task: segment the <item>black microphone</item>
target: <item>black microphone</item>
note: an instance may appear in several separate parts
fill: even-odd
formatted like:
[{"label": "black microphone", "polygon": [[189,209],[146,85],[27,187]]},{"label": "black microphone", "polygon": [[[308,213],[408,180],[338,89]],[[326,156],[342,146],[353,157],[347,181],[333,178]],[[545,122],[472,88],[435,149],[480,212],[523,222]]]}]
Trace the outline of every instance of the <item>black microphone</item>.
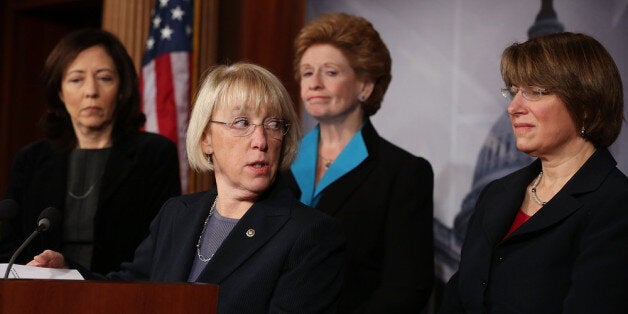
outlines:
[{"label": "black microphone", "polygon": [[10,234],[10,225],[12,220],[18,215],[19,211],[19,206],[17,202],[11,199],[5,199],[0,202],[0,242],[4,241]]},{"label": "black microphone", "polygon": [[22,244],[15,252],[12,256],[8,264],[5,272],[4,279],[7,279],[11,269],[16,259],[28,244],[40,233],[53,229],[55,225],[57,225],[60,218],[60,212],[56,208],[52,207],[48,207],[41,212],[39,216],[37,226],[35,230]]}]

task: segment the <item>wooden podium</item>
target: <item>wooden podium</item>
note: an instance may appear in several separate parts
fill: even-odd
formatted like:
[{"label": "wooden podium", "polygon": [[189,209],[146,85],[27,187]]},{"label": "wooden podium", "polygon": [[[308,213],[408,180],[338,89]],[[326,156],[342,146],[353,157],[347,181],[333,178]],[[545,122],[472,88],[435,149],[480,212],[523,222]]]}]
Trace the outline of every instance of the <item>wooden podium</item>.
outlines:
[{"label": "wooden podium", "polygon": [[204,313],[213,314],[217,312],[218,292],[218,285],[195,283],[147,283],[107,281],[44,280],[36,279],[9,279],[0,281],[0,313],[14,313],[18,314],[37,313],[105,313],[119,314],[136,313],[140,314],[153,313]]}]

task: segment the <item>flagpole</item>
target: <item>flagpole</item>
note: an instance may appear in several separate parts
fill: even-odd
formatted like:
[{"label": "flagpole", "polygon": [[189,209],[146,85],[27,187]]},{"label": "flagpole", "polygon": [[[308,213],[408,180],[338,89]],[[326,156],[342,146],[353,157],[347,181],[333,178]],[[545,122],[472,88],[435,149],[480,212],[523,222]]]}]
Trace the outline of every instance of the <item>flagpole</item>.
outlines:
[{"label": "flagpole", "polygon": [[[193,59],[191,72],[192,74],[191,78],[190,99],[192,99],[192,96],[196,93],[196,89],[198,85],[199,77],[198,78],[199,68],[199,53],[200,49],[201,17],[201,4],[202,0],[195,0],[194,3],[193,30],[193,34],[192,57]],[[192,103],[190,103],[190,108],[191,110]]]},{"label": "flagpole", "polygon": [[[198,86],[199,78],[199,60],[201,24],[201,4],[202,0],[195,0],[194,3],[193,26],[192,49],[191,83],[190,90],[189,89],[190,97],[189,112],[191,112],[196,91]],[[198,192],[198,175],[190,168],[188,168],[188,193]]]},{"label": "flagpole", "polygon": [[[190,98],[190,110],[193,105],[193,97],[196,93],[203,73],[216,63],[217,50],[218,16],[219,0],[196,0],[194,3],[192,47],[192,60]],[[190,169],[188,171],[188,193],[203,191],[215,187],[215,179],[212,173],[197,173]]]}]

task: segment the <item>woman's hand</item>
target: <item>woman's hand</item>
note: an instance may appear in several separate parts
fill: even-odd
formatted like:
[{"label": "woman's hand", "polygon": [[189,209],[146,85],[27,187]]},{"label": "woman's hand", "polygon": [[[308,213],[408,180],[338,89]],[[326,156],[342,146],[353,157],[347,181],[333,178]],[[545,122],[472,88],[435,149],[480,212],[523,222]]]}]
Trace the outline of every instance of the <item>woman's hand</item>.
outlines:
[{"label": "woman's hand", "polygon": [[33,260],[26,265],[31,266],[53,268],[69,268],[62,254],[55,251],[50,250],[46,250],[40,254],[35,256]]}]

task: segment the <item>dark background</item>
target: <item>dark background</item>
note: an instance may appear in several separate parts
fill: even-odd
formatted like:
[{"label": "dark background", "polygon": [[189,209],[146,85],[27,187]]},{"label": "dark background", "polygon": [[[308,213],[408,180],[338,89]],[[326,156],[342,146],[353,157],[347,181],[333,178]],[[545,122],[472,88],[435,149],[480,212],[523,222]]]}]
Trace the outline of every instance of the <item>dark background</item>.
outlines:
[{"label": "dark background", "polygon": [[[47,55],[61,38],[71,31],[85,27],[100,27],[103,19],[103,2],[121,0],[2,0],[0,4],[0,94],[0,195],[4,195],[11,165],[18,150],[26,144],[43,137],[39,123],[45,109],[40,74]],[[217,62],[251,61],[266,67],[281,78],[294,98],[298,97],[298,87],[292,76],[292,41],[305,20],[305,0],[215,0],[217,4],[217,26],[216,43],[212,43]],[[198,69],[201,75],[205,69]]]}]

